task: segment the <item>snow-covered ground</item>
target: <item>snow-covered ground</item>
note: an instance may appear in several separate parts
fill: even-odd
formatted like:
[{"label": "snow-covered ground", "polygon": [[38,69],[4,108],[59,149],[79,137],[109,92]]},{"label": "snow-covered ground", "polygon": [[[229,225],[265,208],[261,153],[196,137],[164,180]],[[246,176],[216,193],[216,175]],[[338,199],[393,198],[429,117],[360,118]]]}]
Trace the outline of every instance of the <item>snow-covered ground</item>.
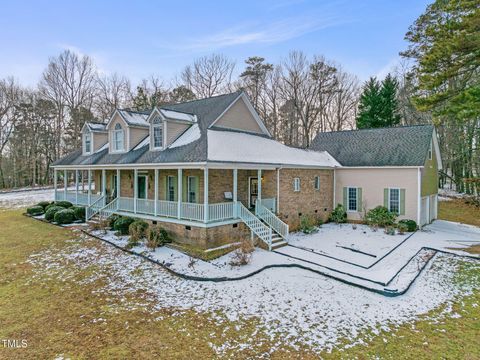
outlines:
[{"label": "snow-covered ground", "polygon": [[54,197],[54,189],[27,190],[22,191],[16,191],[0,193],[0,208],[22,208],[26,207],[31,206],[41,201],[53,201]]},{"label": "snow-covered ground", "polygon": [[[154,251],[147,249],[143,243],[131,250],[142,254],[167,266],[171,269],[184,275],[208,278],[236,278],[254,273],[266,267],[282,265],[287,266],[298,265],[322,274],[376,291],[387,291],[391,293],[401,293],[406,290],[429,259],[434,255],[435,251],[422,249],[423,247],[464,254],[461,249],[476,243],[480,243],[480,228],[444,221],[436,221],[422,231],[407,235],[385,235],[380,230],[375,232],[365,226],[359,226],[354,231],[351,225],[326,225],[317,233],[308,235],[292,234],[290,241],[297,245],[301,244],[304,248],[289,246],[270,252],[257,248],[253,253],[249,264],[242,266],[232,266],[233,252],[208,262],[192,258],[178,250],[167,247],[158,248]],[[123,247],[127,244],[128,236],[118,237],[112,232],[95,231],[93,234]],[[357,246],[372,253],[367,255],[342,248],[338,244]],[[378,254],[374,259],[371,254]]]},{"label": "snow-covered ground", "polygon": [[[226,320],[235,321],[236,330],[241,330],[246,320],[255,319],[259,321],[257,332],[267,334],[276,345],[271,348],[272,352],[283,344],[293,346],[307,346],[313,350],[330,349],[336,346],[348,346],[368,340],[370,330],[374,335],[380,330],[389,330],[400,324],[411,322],[435,308],[441,313],[435,315],[432,321],[440,321],[444,317],[457,317],[462,315],[452,312],[451,303],[470,293],[476,284],[455,281],[455,275],[461,261],[469,261],[441,254],[435,257],[405,295],[391,298],[383,296],[351,286],[318,274],[299,269],[285,268],[270,269],[244,280],[223,283],[188,281],[171,275],[160,267],[139,257],[129,255],[109,245],[103,244],[92,246],[87,238],[83,241],[73,242],[63,250],[49,249],[31,256],[29,261],[35,268],[35,278],[30,281],[40,281],[44,277],[65,281],[71,277],[73,271],[90,275],[82,281],[87,283],[102,279],[103,286],[95,291],[112,303],[104,311],[109,312],[134,308],[192,310],[204,313],[214,322],[229,331],[230,325]],[[246,331],[248,335],[234,343],[222,342],[221,337],[212,339],[211,347],[221,356],[227,350],[253,348],[257,345],[259,337]],[[96,272],[84,271],[91,266],[95,266]],[[135,303],[131,299],[130,294],[135,294]],[[477,261],[473,266],[480,267]],[[98,317],[106,316],[100,312]]]}]

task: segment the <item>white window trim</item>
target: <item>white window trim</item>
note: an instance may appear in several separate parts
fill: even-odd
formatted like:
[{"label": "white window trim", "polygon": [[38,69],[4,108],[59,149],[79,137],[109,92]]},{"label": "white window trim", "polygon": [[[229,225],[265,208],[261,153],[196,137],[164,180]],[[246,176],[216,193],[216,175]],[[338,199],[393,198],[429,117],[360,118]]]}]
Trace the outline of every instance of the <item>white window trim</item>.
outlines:
[{"label": "white window trim", "polygon": [[[319,191],[321,187],[320,176],[319,177],[318,175],[314,177],[314,189],[315,191]],[[318,180],[318,188],[317,185],[317,178]]]},{"label": "white window trim", "polygon": [[389,187],[388,190],[388,201],[387,203],[388,207],[388,211],[391,212],[391,206],[390,202],[391,198],[391,190],[398,190],[398,211],[397,215],[401,214],[400,213],[401,203],[401,189],[397,187]]},{"label": "white window trim", "polygon": [[[93,136],[92,132],[88,131],[83,134],[83,146],[84,154],[88,155],[93,153]],[[88,133],[90,136],[90,150],[88,153],[86,150],[86,144],[85,137]]]},{"label": "white window trim", "polygon": [[[345,209],[347,213],[355,213],[359,212],[358,207],[358,191],[359,187],[353,186],[347,186],[347,209]],[[355,198],[356,204],[356,209],[354,210],[350,210],[349,204],[350,198],[350,189],[355,189],[355,193],[356,199]]]},{"label": "white window trim", "polygon": [[[161,121],[163,122],[156,124],[152,124],[151,127],[152,140],[151,145],[152,150],[162,150],[166,148],[166,129],[165,122]],[[162,146],[158,147],[155,146],[155,139],[154,132],[156,127],[158,127],[162,129]]]},{"label": "white window trim", "polygon": [[[127,126],[127,132],[123,127],[120,129],[115,129],[115,126],[114,129],[112,131],[112,153],[122,153],[126,152],[127,141],[128,135],[127,136],[128,128]],[[118,132],[121,131],[123,132],[123,149],[119,150],[120,149],[116,149],[116,145],[115,136],[116,132]]]},{"label": "white window trim", "polygon": [[[189,199],[190,191],[191,191],[190,186],[190,179],[193,178],[196,180],[194,181],[198,181],[198,176],[187,176],[187,199],[186,199],[188,203],[190,203]],[[192,203],[198,203],[198,194],[195,190],[195,202]]]},{"label": "white window trim", "polygon": [[[293,184],[294,190],[294,192],[300,192],[301,190],[301,181],[299,177],[295,177],[294,180]],[[298,191],[297,188],[297,179],[298,181]]]}]

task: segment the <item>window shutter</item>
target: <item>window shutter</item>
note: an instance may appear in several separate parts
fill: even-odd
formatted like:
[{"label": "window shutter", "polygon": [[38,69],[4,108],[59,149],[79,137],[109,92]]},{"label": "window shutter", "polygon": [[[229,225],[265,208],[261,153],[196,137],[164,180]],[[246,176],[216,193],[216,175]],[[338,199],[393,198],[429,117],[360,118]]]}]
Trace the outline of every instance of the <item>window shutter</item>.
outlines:
[{"label": "window shutter", "polygon": [[178,183],[177,176],[173,176],[173,180],[174,196],[174,201],[178,201]]},{"label": "window shutter", "polygon": [[199,177],[197,176],[195,176],[195,194],[196,202],[199,203],[199,193],[200,195],[199,188]]},{"label": "window shutter", "polygon": [[384,188],[384,207],[388,208],[388,202],[389,190],[388,188]]},{"label": "window shutter", "polygon": [[360,188],[357,188],[357,211],[361,212],[363,208],[362,199],[362,188],[358,187]]},{"label": "window shutter", "polygon": [[405,215],[405,189],[400,189],[400,215]]},{"label": "window shutter", "polygon": [[348,206],[348,189],[349,188],[345,187],[343,189],[343,205],[346,211],[348,209],[347,204]]}]

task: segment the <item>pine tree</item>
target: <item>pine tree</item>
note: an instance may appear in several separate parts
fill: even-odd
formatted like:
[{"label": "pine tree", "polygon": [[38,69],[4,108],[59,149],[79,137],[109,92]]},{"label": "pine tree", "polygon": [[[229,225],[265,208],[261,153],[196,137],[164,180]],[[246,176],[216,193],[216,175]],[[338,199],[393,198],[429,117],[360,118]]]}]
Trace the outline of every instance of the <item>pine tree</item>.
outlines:
[{"label": "pine tree", "polygon": [[148,109],[152,108],[151,107],[149,99],[147,95],[142,87],[138,86],[137,89],[137,93],[133,99],[133,109],[140,111]]},{"label": "pine tree", "polygon": [[395,78],[388,74],[384,80],[380,83],[375,77],[371,77],[364,85],[359,105],[359,110],[356,121],[358,129],[367,128],[374,128],[389,127],[398,125],[400,121],[400,117],[397,110],[398,107],[396,98],[397,94],[398,83]]}]

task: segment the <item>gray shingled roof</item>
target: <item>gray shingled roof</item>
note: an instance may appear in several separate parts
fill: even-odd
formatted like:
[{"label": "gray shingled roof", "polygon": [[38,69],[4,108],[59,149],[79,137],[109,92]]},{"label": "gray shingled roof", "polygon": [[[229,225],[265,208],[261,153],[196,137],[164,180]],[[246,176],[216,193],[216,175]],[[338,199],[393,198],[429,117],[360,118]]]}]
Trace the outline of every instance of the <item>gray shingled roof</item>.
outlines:
[{"label": "gray shingled roof", "polygon": [[374,129],[367,129],[333,132],[319,133],[311,144],[310,149],[321,151],[327,151],[343,166],[423,166],[426,159],[432,138],[434,127],[431,125],[417,125],[413,126],[409,126]]},{"label": "gray shingled roof", "polygon": [[69,154],[53,163],[54,166],[63,165],[79,165],[112,164],[149,163],[190,162],[201,162],[207,160],[207,129],[227,108],[242,92],[238,91],[236,92],[188,102],[164,106],[161,108],[170,110],[188,113],[196,115],[198,122],[201,134],[199,139],[188,144],[174,148],[161,151],[150,151],[148,145],[139,149],[120,154],[109,154],[107,149],[101,151],[90,155],[82,155],[82,150],[77,150]]}]

